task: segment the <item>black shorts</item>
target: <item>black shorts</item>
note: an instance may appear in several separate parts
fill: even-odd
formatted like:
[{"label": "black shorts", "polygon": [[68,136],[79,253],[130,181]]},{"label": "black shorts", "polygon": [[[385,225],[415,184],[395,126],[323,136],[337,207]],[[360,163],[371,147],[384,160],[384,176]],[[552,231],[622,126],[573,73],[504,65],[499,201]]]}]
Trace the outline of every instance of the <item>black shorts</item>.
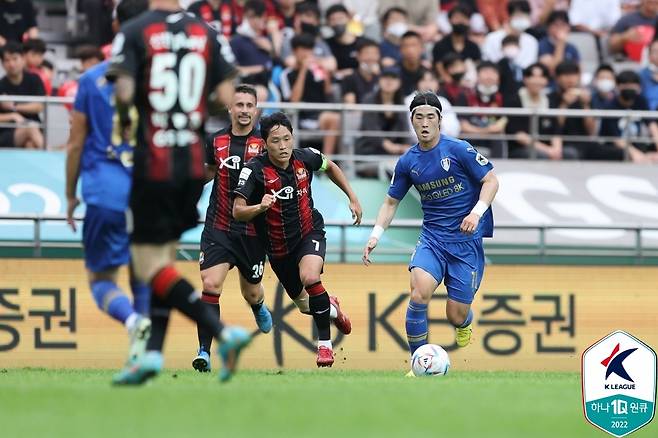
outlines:
[{"label": "black shorts", "polygon": [[0,131],[0,148],[7,148],[16,147],[15,142],[15,128],[2,128]]},{"label": "black shorts", "polygon": [[233,232],[204,228],[201,238],[199,263],[200,269],[204,270],[223,263],[228,263],[230,268],[237,267],[241,275],[251,284],[257,284],[262,280],[266,255],[265,251],[257,236],[249,236]]},{"label": "black shorts", "polygon": [[288,294],[291,299],[297,298],[304,288],[299,275],[299,263],[305,255],[319,255],[324,261],[326,252],[326,240],[324,231],[313,231],[305,237],[304,237],[294,250],[284,257],[276,259],[270,259],[270,264],[272,269]]},{"label": "black shorts", "polygon": [[203,180],[188,180],[180,182],[154,182],[134,179],[130,199],[131,221],[128,228],[131,232],[131,242],[136,243],[159,244],[179,240],[183,232],[198,225],[198,215],[197,204],[202,193],[204,185]]}]

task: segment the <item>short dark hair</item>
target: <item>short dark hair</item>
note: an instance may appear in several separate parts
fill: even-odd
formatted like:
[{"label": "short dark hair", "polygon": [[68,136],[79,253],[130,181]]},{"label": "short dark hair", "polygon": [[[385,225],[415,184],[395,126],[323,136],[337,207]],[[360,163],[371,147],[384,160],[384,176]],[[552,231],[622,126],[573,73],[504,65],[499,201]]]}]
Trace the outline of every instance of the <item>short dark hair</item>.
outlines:
[{"label": "short dark hair", "polygon": [[43,54],[47,51],[46,43],[42,39],[36,38],[34,39],[32,38],[25,41],[23,45],[23,49],[24,53],[30,52],[30,51],[38,53]]},{"label": "short dark hair", "polygon": [[379,50],[379,44],[375,41],[371,39],[364,37],[363,37],[358,40],[356,44],[356,48],[357,52],[359,52],[368,47],[377,47]]},{"label": "short dark hair", "polygon": [[8,41],[0,50],[0,59],[4,60],[5,54],[19,54],[23,55],[23,44],[13,41]]},{"label": "short dark hair", "polygon": [[420,34],[418,32],[412,31],[407,31],[401,36],[400,41],[410,38],[415,38],[421,41],[422,43],[422,38]]},{"label": "short dark hair", "polygon": [[536,69],[540,69],[543,77],[548,78],[546,79],[550,78],[550,72],[544,64],[537,62],[530,65],[523,70],[523,78],[531,77]]},{"label": "short dark hair", "polygon": [[148,0],[123,0],[116,6],[116,17],[119,23],[122,24],[148,10],[149,3]]},{"label": "short dark hair", "polygon": [[624,84],[642,84],[639,76],[635,71],[631,70],[624,70],[619,73],[616,78],[617,85]]},{"label": "short dark hair", "polygon": [[457,3],[448,13],[448,18],[450,19],[454,16],[452,15],[458,14],[458,13],[470,18],[472,14],[472,11],[468,5],[460,3]]},{"label": "short dark hair", "polygon": [[594,76],[597,76],[600,72],[605,71],[607,71],[613,74],[614,77],[615,75],[615,71],[613,67],[609,64],[601,64],[595,71]]},{"label": "short dark hair", "polygon": [[555,77],[568,74],[580,74],[581,71],[578,63],[571,61],[563,61],[556,66],[555,71]]},{"label": "short dark hair", "polygon": [[446,70],[451,66],[456,63],[460,61],[462,62],[464,61],[461,55],[455,52],[451,52],[446,55],[441,59],[438,61],[443,63],[443,65]]},{"label": "short dark hair", "polygon": [[249,84],[241,84],[237,86],[236,85],[234,92],[235,93],[243,93],[252,95],[257,101],[257,92],[254,86],[253,86]]},{"label": "short dark hair", "polygon": [[273,128],[277,126],[282,126],[288,128],[291,134],[293,133],[293,128],[291,123],[288,117],[282,112],[276,112],[268,116],[261,118],[260,123],[260,130],[261,136],[265,142],[268,138]]},{"label": "short dark hair", "polygon": [[493,69],[497,71],[498,73],[498,66],[494,63],[490,61],[483,61],[478,64],[476,70],[478,73],[483,70],[486,69]]},{"label": "short dark hair", "polygon": [[305,1],[296,4],[295,9],[294,15],[300,15],[310,13],[315,15],[318,20],[320,20],[321,16],[320,10],[318,6],[314,3],[310,1]]},{"label": "short dark hair", "polygon": [[45,68],[50,70],[54,70],[54,66],[49,60],[45,59],[44,59],[41,64],[40,68]]},{"label": "short dark hair", "polygon": [[520,40],[518,36],[516,35],[509,34],[504,37],[501,43],[501,46],[506,46],[506,45],[514,43],[514,44],[519,45],[520,44]]},{"label": "short dark hair", "polygon": [[408,13],[406,9],[399,7],[395,6],[386,10],[382,16],[381,17],[381,21],[382,25],[385,24],[393,13],[398,13],[403,15],[408,18]]},{"label": "short dark hair", "polygon": [[335,13],[344,13],[348,15],[349,15],[349,11],[348,10],[344,5],[340,3],[336,3],[331,6],[326,10],[325,15],[325,20],[328,20],[330,16],[334,14]]},{"label": "short dark hair", "polygon": [[548,26],[552,24],[557,21],[562,21],[567,23],[568,24],[570,23],[569,18],[567,11],[561,10],[557,10],[551,12],[547,19],[546,24]]},{"label": "short dark hair", "polygon": [[[416,85],[422,80],[423,80],[425,75],[428,74],[432,75],[434,78],[438,80],[436,73],[432,70],[425,68],[421,68],[418,73],[418,77],[416,81]],[[422,91],[424,90],[419,90]]]},{"label": "short dark hair", "polygon": [[97,46],[89,44],[85,44],[80,46],[75,49],[74,58],[81,59],[79,60],[85,61],[91,59],[97,59],[103,61],[105,57],[101,49]]},{"label": "short dark hair", "polygon": [[438,115],[441,116],[442,110],[442,106],[440,101],[438,97],[434,92],[430,91],[421,91],[416,93],[413,99],[410,104],[409,109],[410,112],[413,113],[413,111],[416,107],[424,105],[429,105],[436,108]]},{"label": "short dark hair", "polygon": [[266,12],[266,7],[263,0],[250,0],[246,2],[243,10],[243,14],[246,14],[247,11],[251,11],[257,16],[263,16]]},{"label": "short dark hair", "polygon": [[507,9],[509,17],[516,12],[522,12],[527,14],[531,14],[531,9],[529,4],[527,0],[513,0],[508,3]]},{"label": "short dark hair", "polygon": [[315,46],[315,37],[309,34],[305,33],[301,33],[294,36],[291,41],[291,46],[293,50],[299,48],[304,48],[313,49]]}]

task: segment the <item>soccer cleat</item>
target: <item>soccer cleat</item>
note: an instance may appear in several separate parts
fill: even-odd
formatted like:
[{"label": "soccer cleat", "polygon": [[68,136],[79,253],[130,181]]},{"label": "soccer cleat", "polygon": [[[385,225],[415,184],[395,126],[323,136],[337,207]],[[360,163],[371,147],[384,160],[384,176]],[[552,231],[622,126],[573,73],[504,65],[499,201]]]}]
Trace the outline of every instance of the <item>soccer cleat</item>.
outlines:
[{"label": "soccer cleat", "polygon": [[324,346],[318,347],[316,363],[318,367],[331,367],[334,362],[334,355],[331,349]]},{"label": "soccer cleat", "polygon": [[192,365],[194,369],[200,372],[211,372],[210,356],[208,352],[200,348],[197,355],[193,361]]},{"label": "soccer cleat", "polygon": [[225,327],[222,333],[222,341],[218,348],[218,354],[221,360],[222,364],[219,374],[219,378],[221,382],[228,381],[234,373],[237,366],[237,362],[242,349],[246,347],[252,339],[249,333],[244,328],[232,326],[233,327]]},{"label": "soccer cleat", "polygon": [[339,331],[346,335],[350,334],[352,329],[351,322],[348,316],[341,310],[339,301],[337,296],[330,296],[330,303],[336,308],[337,312],[337,317],[333,320],[334,324]]},{"label": "soccer cleat", "polygon": [[144,354],[147,342],[150,336],[151,330],[151,323],[150,318],[140,315],[129,332],[130,343],[129,352],[128,364],[133,363]]},{"label": "soccer cleat", "polygon": [[413,370],[410,370],[405,376],[405,377],[410,378],[415,378],[416,376],[413,372]]},{"label": "soccer cleat", "polygon": [[273,323],[271,314],[265,303],[263,303],[260,308],[258,312],[254,315],[259,329],[263,333],[268,333],[271,331]]},{"label": "soccer cleat", "polygon": [[456,328],[456,342],[459,347],[466,347],[470,343],[472,334],[472,324],[469,325],[463,328]]},{"label": "soccer cleat", "polygon": [[147,351],[133,363],[126,366],[126,367],[113,377],[112,384],[115,385],[127,385],[125,386],[139,385],[143,384],[155,376],[161,371],[163,364],[163,358],[161,353],[156,351]]}]

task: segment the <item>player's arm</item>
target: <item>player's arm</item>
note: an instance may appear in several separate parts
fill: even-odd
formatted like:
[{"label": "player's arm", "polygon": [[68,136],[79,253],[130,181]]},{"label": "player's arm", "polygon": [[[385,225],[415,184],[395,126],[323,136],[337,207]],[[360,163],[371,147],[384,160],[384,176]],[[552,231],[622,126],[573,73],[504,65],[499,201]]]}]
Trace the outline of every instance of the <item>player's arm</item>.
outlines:
[{"label": "player's arm", "polygon": [[76,190],[80,172],[80,160],[85,140],[88,132],[86,115],[80,111],[73,110],[71,116],[71,127],[69,137],[67,144],[66,171],[66,186],[67,208],[67,222],[74,232],[76,229],[76,225],[73,216],[74,211],[80,202],[76,195]]},{"label": "player's arm", "polygon": [[354,192],[345,175],[339,167],[331,160],[327,160],[326,168],[325,172],[333,183],[341,189],[347,196],[349,200],[349,207],[352,214],[353,224],[358,226],[361,222],[362,216],[362,208],[355,192]]},{"label": "player's arm", "polygon": [[257,216],[266,211],[273,205],[276,199],[272,194],[264,194],[260,204],[252,205],[247,205],[246,199],[236,195],[233,206],[233,216],[237,221],[248,222]]},{"label": "player's arm", "polygon": [[214,180],[217,170],[217,165],[211,164],[207,164],[206,162],[205,167],[205,182],[207,183]]},{"label": "player's arm", "polygon": [[401,201],[388,195],[387,194],[379,210],[376,221],[371,234],[364,250],[362,259],[364,264],[367,266],[371,263],[369,256],[376,246],[379,240],[392,221],[394,217],[400,202]]},{"label": "player's arm", "polygon": [[480,219],[492,203],[499,188],[499,182],[493,170],[491,170],[480,180],[482,184],[478,201],[469,214],[463,220],[460,226],[460,230],[465,233],[470,234],[476,231]]}]

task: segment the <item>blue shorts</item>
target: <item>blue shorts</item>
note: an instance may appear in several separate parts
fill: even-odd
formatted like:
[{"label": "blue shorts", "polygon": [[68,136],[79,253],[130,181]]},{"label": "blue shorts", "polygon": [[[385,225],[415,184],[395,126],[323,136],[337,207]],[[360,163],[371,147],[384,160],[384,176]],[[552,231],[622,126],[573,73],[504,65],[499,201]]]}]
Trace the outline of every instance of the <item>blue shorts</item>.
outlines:
[{"label": "blue shorts", "polygon": [[466,304],[471,304],[478,289],[483,275],[485,262],[482,239],[457,242],[432,243],[421,237],[412,256],[409,266],[409,270],[415,267],[420,268],[432,275],[439,284],[445,280],[448,297],[455,301]]},{"label": "blue shorts", "polygon": [[128,263],[130,259],[129,236],[127,230],[125,213],[92,205],[87,205],[83,226],[83,242],[85,253],[85,265],[91,271],[96,273],[119,267]]}]

